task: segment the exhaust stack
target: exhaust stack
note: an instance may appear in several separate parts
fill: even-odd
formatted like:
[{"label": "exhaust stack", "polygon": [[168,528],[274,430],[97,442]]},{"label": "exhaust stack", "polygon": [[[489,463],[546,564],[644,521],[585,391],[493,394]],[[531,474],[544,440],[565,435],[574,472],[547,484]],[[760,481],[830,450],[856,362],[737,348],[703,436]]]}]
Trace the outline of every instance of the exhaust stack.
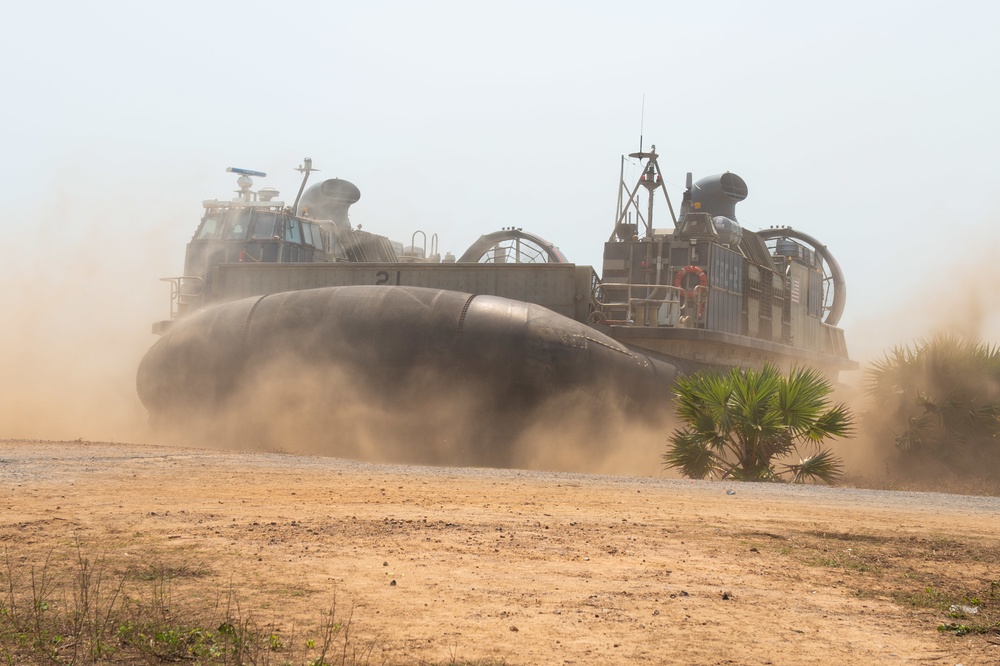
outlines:
[{"label": "exhaust stack", "polygon": [[309,187],[302,196],[296,211],[296,215],[316,220],[332,220],[339,230],[346,231],[352,228],[349,220],[348,209],[361,198],[361,193],[359,188],[351,182],[337,178],[333,178],[317,183]]},{"label": "exhaust stack", "polygon": [[736,221],[735,204],[742,201],[748,196],[748,189],[744,179],[733,173],[727,173],[706,177],[696,182],[691,189],[691,211],[696,212],[708,213],[712,218],[722,216]]}]

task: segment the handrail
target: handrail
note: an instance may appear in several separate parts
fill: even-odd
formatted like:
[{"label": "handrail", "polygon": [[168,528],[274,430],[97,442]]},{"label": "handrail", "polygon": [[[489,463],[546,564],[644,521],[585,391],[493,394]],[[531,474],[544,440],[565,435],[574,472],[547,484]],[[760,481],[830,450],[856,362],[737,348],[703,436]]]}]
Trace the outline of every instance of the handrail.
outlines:
[{"label": "handrail", "polygon": [[171,287],[170,302],[170,319],[174,320],[184,311],[201,305],[205,292],[205,282],[203,278],[198,276],[178,276],[161,278],[160,281],[169,282]]},{"label": "handrail", "polygon": [[423,238],[423,247],[422,245],[423,258],[427,258],[427,235],[424,231],[420,230],[415,230],[411,236],[411,248],[415,257],[417,248],[416,243],[416,238],[419,233]]},{"label": "handrail", "polygon": [[[662,326],[696,326],[704,321],[705,308],[711,288],[707,286],[697,285],[692,291],[694,296],[689,296],[685,289],[673,285],[624,283],[600,283],[596,286],[595,294],[601,321],[620,325],[657,327]],[[607,291],[626,290],[624,300],[612,300]],[[679,315],[691,306],[695,306],[690,320]],[[624,318],[620,319],[609,316],[615,310],[624,310]],[[647,290],[645,294],[634,294],[639,289]]]}]

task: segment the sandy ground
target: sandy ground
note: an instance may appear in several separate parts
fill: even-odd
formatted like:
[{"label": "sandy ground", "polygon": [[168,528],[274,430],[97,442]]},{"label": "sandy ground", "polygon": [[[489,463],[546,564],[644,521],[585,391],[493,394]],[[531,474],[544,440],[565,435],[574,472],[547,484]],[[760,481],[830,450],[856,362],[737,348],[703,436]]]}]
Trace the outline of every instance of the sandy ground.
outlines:
[{"label": "sandy ground", "polygon": [[234,587],[244,608],[307,637],[335,596],[339,613],[350,611],[354,644],[373,645],[372,663],[447,663],[458,660],[493,660],[513,664],[677,663],[682,664],[1000,664],[1000,635],[989,634],[955,637],[936,628],[951,620],[939,600],[980,597],[984,618],[1000,601],[990,583],[1000,579],[1000,502],[996,498],[473,469],[379,466],[334,459],[100,443],[1,441],[0,446],[0,541],[18,558],[41,561],[48,552],[71,549],[74,540],[134,567],[157,566],[176,573],[172,595],[211,599]]}]

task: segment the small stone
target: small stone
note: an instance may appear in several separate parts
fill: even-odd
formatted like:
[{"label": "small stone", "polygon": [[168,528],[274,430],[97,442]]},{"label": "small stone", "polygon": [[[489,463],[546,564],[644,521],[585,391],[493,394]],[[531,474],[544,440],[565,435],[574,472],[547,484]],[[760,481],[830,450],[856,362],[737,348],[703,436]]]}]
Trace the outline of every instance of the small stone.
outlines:
[{"label": "small stone", "polygon": [[509,628],[511,632],[518,632],[519,630],[516,626],[512,625]]},{"label": "small stone", "polygon": [[654,616],[658,616],[660,613],[660,611],[658,610],[654,610],[653,613]]},{"label": "small stone", "polygon": [[394,579],[390,581],[389,585],[392,586],[396,586],[397,584],[396,580]]}]

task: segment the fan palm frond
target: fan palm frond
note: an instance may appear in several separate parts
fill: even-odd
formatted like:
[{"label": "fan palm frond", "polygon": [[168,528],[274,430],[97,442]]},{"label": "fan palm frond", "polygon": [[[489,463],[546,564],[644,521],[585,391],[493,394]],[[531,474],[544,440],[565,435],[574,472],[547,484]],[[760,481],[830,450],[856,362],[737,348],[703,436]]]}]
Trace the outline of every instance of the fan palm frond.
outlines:
[{"label": "fan palm frond", "polygon": [[832,485],[838,483],[843,475],[843,464],[828,450],[823,450],[814,455],[801,460],[796,464],[786,465],[787,471],[792,474],[791,483],[803,483],[807,480],[820,481]]},{"label": "fan palm frond", "polygon": [[700,434],[684,430],[677,430],[672,437],[673,447],[662,456],[665,466],[679,469],[683,475],[689,478],[703,479],[721,471],[718,457]]},{"label": "fan palm frond", "polygon": [[879,407],[866,418],[893,438],[905,460],[934,460],[955,473],[1000,479],[1000,347],[974,339],[943,335],[892,349],[866,371],[866,391]]},{"label": "fan palm frond", "polygon": [[[775,461],[793,454],[800,443],[813,445],[829,437],[847,437],[853,433],[853,416],[843,404],[831,406],[828,397],[832,390],[828,380],[819,372],[809,369],[797,369],[786,375],[773,366],[768,365],[758,369],[733,369],[728,372],[703,372],[680,379],[675,386],[677,416],[687,425],[673,433],[670,450],[662,457],[666,466],[680,469],[685,476],[696,478],[719,474],[725,478],[759,481],[780,480]],[[831,461],[823,456],[806,468],[820,470],[813,478],[823,478]],[[825,474],[832,479],[837,475]]]}]

